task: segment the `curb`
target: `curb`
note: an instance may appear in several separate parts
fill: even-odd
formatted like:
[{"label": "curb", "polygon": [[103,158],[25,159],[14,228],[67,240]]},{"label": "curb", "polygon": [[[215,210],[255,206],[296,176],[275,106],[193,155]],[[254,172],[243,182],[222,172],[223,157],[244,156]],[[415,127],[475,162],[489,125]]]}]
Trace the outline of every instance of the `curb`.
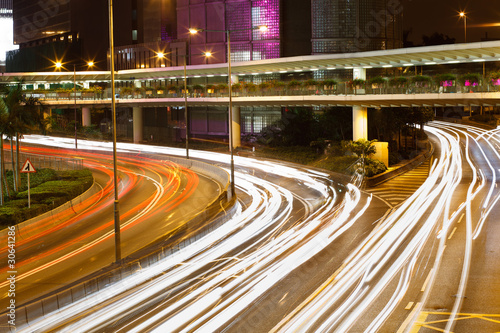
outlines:
[{"label": "curb", "polygon": [[425,161],[433,154],[434,150],[433,146],[429,141],[428,145],[428,149],[423,153],[414,158],[407,163],[399,167],[394,169],[375,176],[366,178],[365,183],[365,187],[373,187],[396,177],[413,169]]}]

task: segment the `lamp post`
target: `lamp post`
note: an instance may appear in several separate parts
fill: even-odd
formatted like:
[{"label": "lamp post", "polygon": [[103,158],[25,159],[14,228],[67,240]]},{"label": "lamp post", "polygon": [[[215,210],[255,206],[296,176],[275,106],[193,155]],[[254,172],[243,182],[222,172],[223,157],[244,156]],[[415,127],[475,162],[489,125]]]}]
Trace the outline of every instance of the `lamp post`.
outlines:
[{"label": "lamp post", "polygon": [[[76,91],[76,66],[77,65],[73,64],[73,81],[74,87],[73,85],[74,103],[74,123],[75,143],[75,149],[77,149],[77,110]],[[64,67],[61,61],[56,61],[55,63],[55,67],[58,71],[59,70]]]},{"label": "lamp post", "polygon": [[467,18],[466,13],[462,11],[462,12],[459,13],[459,15],[462,19],[463,17],[464,23],[464,41],[466,44],[467,40],[466,28],[467,24]]},{"label": "lamp post", "polygon": [[75,143],[75,149],[78,149],[77,140],[77,110],[76,91],[76,66],[74,63],[73,67],[74,71],[74,81],[73,79],[74,87],[73,91],[74,97],[74,121]]},{"label": "lamp post", "polygon": [[[183,66],[184,64],[184,114],[186,125],[186,159],[189,159],[189,120],[188,116],[187,97],[187,67],[186,69],[187,63],[187,54],[185,55],[176,55],[178,56],[182,56],[184,59]],[[158,58],[163,59],[165,56],[165,54],[161,52],[158,52],[157,55]]]},{"label": "lamp post", "polygon": [[[76,90],[76,64],[73,64],[73,79],[74,109],[74,120],[75,126],[74,124],[75,138],[75,149],[78,149],[77,140],[77,111]],[[63,66],[62,62],[60,61],[55,61],[54,65],[57,70],[59,70],[64,67]],[[87,64],[88,68],[92,68],[94,66],[94,62],[92,61],[88,61]]]},{"label": "lamp post", "polygon": [[113,163],[114,185],[114,219],[115,241],[115,260],[118,264],[121,260],[120,230],[119,204],[118,189],[117,164],[116,137],[116,107],[115,90],[114,67],[114,60],[113,15],[113,0],[109,0],[109,25],[110,55],[111,88],[112,94],[112,107],[113,129]]},{"label": "lamp post", "polygon": [[[263,32],[267,31],[267,26],[258,26],[258,27],[246,29],[226,30],[216,30],[202,29],[190,28],[189,30],[190,34],[194,34],[205,31],[208,32],[223,32],[226,34],[227,42],[227,51],[228,73],[228,82],[229,104],[229,108],[228,112],[229,116],[229,137],[230,159],[230,175],[231,197],[235,196],[235,187],[234,164],[234,157],[233,122],[232,91],[231,68],[231,57],[230,34],[231,32],[240,31],[255,30],[259,30]],[[207,52],[204,54],[208,57],[211,56],[211,52]]]},{"label": "lamp post", "polygon": [[183,55],[184,58],[184,63],[183,61],[184,67],[184,104],[185,108],[184,108],[186,128],[186,134],[185,138],[186,142],[186,158],[189,159],[189,120],[188,116],[187,95],[187,67],[186,69],[187,61],[187,54]]}]

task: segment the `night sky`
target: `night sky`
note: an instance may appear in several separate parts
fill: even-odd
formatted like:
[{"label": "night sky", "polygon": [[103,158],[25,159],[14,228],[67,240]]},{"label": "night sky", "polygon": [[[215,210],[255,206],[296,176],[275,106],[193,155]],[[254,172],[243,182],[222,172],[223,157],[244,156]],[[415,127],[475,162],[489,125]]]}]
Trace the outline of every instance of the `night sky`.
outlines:
[{"label": "night sky", "polygon": [[[458,13],[462,10],[466,12],[467,16],[467,42],[479,42],[488,32],[488,38],[493,38],[500,39],[500,0],[472,0],[468,1],[450,0],[401,0],[404,6],[404,30],[412,29],[408,39],[417,45],[422,43],[422,35],[431,35],[435,32],[441,33],[450,37],[455,38],[457,43],[464,43],[464,24],[463,19],[459,18]],[[492,26],[486,27],[484,25],[498,23],[498,26]]]}]

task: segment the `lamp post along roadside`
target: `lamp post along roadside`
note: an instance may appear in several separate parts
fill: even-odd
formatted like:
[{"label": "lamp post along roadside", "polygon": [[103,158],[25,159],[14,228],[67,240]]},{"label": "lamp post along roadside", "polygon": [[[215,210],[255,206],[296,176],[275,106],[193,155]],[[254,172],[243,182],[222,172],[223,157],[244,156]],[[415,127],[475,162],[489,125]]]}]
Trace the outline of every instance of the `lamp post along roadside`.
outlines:
[{"label": "lamp post along roadside", "polygon": [[75,136],[75,149],[78,149],[77,140],[77,110],[76,91],[76,66],[74,63],[73,67],[74,71],[73,75],[74,81],[73,79],[74,87],[73,91],[74,97],[74,122],[75,122],[74,126]]},{"label": "lamp post along roadside", "polygon": [[[189,120],[188,116],[187,97],[187,62],[186,57],[187,59],[187,54],[185,55],[176,55],[178,56],[182,56],[184,59],[183,65],[184,73],[184,113],[186,129],[186,138],[185,136],[186,144],[186,159],[189,159]],[[162,52],[158,52],[157,55],[158,59],[163,59],[166,55]]]},{"label": "lamp post along roadside", "polygon": [[460,12],[459,14],[462,19],[463,17],[464,23],[464,42],[467,43],[467,30],[466,32],[467,26],[467,17],[465,12]]},{"label": "lamp post along roadside", "polygon": [[187,95],[187,65],[187,55],[184,55],[184,102],[184,106],[186,133],[185,137],[186,143],[186,159],[189,159],[189,120],[188,116]]},{"label": "lamp post along roadside", "polygon": [[[73,89],[74,111],[74,121],[75,149],[78,149],[77,138],[77,124],[78,120],[77,113],[77,99],[76,95],[77,91],[76,84],[76,64],[73,64]],[[56,70],[61,70],[59,69],[64,68],[62,62],[57,60],[54,64]],[[88,61],[87,64],[88,68],[92,68],[94,66],[94,62],[92,61]]]},{"label": "lamp post along roadside", "polygon": [[[216,30],[202,29],[190,28],[189,30],[190,34],[194,34],[205,31],[208,32],[223,32],[226,34],[227,42],[227,52],[228,74],[228,80],[229,108],[228,112],[229,122],[229,139],[230,161],[230,175],[231,197],[235,196],[235,186],[234,163],[234,141],[233,118],[232,93],[231,53],[230,34],[233,31],[238,31],[259,30],[263,32],[267,31],[267,26],[258,26],[258,27],[246,29],[228,30]],[[211,56],[211,52],[207,52],[204,54],[208,57]]]},{"label": "lamp post along roadside", "polygon": [[113,27],[113,0],[109,0],[109,25],[110,53],[111,88],[112,96],[112,107],[113,129],[113,163],[114,185],[114,218],[115,240],[115,260],[118,264],[121,260],[120,227],[119,206],[118,187],[117,164],[116,135],[116,106],[115,89],[114,66],[114,50]]}]

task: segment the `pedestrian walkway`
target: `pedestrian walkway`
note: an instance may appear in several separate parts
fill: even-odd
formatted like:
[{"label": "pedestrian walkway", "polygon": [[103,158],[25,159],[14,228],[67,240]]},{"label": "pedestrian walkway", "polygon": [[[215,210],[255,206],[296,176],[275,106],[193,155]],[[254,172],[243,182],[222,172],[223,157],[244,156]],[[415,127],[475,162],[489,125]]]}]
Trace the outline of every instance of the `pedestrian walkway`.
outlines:
[{"label": "pedestrian walkway", "polygon": [[396,206],[405,200],[410,196],[424,183],[428,176],[430,164],[430,159],[428,159],[415,168],[403,174],[382,183],[376,186],[372,187],[366,189],[366,192],[370,193],[383,199],[392,206]]}]

